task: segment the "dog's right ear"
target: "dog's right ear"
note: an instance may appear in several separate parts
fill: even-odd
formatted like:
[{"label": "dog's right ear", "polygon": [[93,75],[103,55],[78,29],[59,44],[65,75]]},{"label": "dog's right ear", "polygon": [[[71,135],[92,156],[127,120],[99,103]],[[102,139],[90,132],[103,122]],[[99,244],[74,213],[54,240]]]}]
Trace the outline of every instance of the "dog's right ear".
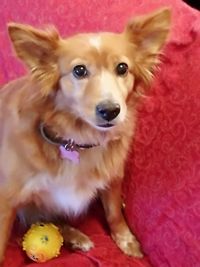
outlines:
[{"label": "dog's right ear", "polygon": [[18,57],[23,60],[26,64],[31,69],[37,68],[45,64],[49,64],[53,63],[56,59],[56,51],[58,47],[59,39],[59,35],[55,28],[52,27],[44,31],[33,28],[32,26],[15,23],[8,23],[8,31],[14,47]]},{"label": "dog's right ear", "polygon": [[13,44],[15,50],[18,57],[24,61],[26,65],[30,68],[32,75],[37,81],[41,83],[42,92],[43,96],[47,96],[55,86],[57,83],[59,78],[58,63],[57,65],[58,57],[58,52],[59,42],[60,38],[58,33],[55,28],[51,27],[44,31],[36,29],[31,26],[13,23],[8,24],[8,31]]}]

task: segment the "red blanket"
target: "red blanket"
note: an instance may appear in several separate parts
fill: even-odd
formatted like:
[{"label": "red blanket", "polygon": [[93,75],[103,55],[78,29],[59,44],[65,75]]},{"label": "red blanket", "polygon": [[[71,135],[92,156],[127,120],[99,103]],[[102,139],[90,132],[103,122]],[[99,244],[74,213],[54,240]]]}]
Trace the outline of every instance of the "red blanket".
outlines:
[{"label": "red blanket", "polygon": [[144,100],[138,111],[139,115],[138,126],[134,144],[130,151],[124,185],[124,196],[126,204],[126,215],[130,226],[138,236],[146,256],[144,260],[137,260],[129,258],[122,254],[111,239],[104,217],[101,206],[95,205],[87,217],[79,222],[79,227],[94,240],[96,247],[87,253],[72,253],[63,248],[60,257],[45,264],[37,264],[29,261],[14,240],[13,235],[7,252],[4,266],[9,267],[36,266],[60,267],[64,266],[73,267],[91,266],[112,267],[146,267],[150,266],[161,267],[200,267],[200,261],[200,66],[200,16],[198,12],[189,7],[180,0],[126,0],[120,1],[114,0],[75,0],[45,0],[41,1],[33,0],[26,1],[18,0],[1,0],[0,15],[0,85],[24,73],[23,67],[13,56],[6,31],[6,22],[13,21],[28,23],[38,26],[51,23],[56,25],[62,34],[66,35],[82,31],[114,30],[119,32],[130,16],[150,11],[162,6],[171,6],[173,11],[173,26],[170,41],[166,48],[162,68],[158,73],[151,92]]}]

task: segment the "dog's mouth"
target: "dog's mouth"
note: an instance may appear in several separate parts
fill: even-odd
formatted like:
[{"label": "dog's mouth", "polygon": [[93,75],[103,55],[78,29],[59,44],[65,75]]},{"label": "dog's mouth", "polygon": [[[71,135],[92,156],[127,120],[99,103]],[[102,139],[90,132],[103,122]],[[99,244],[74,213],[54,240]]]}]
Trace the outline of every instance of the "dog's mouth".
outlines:
[{"label": "dog's mouth", "polygon": [[99,124],[98,127],[105,128],[110,128],[116,125],[113,124],[111,123],[106,123],[104,124]]}]

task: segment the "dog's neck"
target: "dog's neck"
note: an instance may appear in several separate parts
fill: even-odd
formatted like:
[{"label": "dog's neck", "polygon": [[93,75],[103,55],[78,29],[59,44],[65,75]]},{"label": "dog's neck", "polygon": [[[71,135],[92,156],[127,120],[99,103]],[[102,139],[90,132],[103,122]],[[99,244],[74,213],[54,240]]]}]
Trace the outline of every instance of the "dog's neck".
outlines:
[{"label": "dog's neck", "polygon": [[39,125],[40,132],[45,141],[53,145],[59,146],[63,146],[66,150],[71,151],[75,151],[93,148],[94,147],[99,146],[99,144],[89,143],[82,144],[76,143],[74,139],[64,139],[56,133],[52,131],[50,127],[42,122]]},{"label": "dog's neck", "polygon": [[64,139],[52,131],[48,125],[45,125],[42,121],[39,126],[39,128],[41,135],[45,141],[52,145],[58,146],[60,153],[61,158],[65,158],[75,163],[79,163],[80,157],[80,150],[90,149],[95,147],[100,145],[98,144],[80,144],[76,143],[73,139]]}]

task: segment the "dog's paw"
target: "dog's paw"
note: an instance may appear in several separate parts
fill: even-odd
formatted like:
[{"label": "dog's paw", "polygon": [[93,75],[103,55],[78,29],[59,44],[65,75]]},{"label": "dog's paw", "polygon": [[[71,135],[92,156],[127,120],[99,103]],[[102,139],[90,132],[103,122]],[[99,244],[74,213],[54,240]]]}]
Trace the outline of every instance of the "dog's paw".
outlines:
[{"label": "dog's paw", "polygon": [[94,245],[92,241],[91,241],[89,237],[83,234],[80,235],[76,238],[72,240],[71,240],[69,244],[72,249],[75,250],[81,250],[85,252],[89,251],[90,249],[94,247]]},{"label": "dog's paw", "polygon": [[72,249],[75,250],[89,251],[90,249],[94,247],[94,245],[92,241],[91,241],[89,237],[80,231],[72,227],[66,226],[65,226],[62,231],[64,239],[66,245]]},{"label": "dog's paw", "polygon": [[143,256],[143,254],[141,251],[139,242],[136,240],[135,236],[128,232],[128,233],[121,235],[123,234],[118,234],[112,235],[112,237],[116,243],[117,245],[126,255],[135,257],[140,258],[144,257]]}]

